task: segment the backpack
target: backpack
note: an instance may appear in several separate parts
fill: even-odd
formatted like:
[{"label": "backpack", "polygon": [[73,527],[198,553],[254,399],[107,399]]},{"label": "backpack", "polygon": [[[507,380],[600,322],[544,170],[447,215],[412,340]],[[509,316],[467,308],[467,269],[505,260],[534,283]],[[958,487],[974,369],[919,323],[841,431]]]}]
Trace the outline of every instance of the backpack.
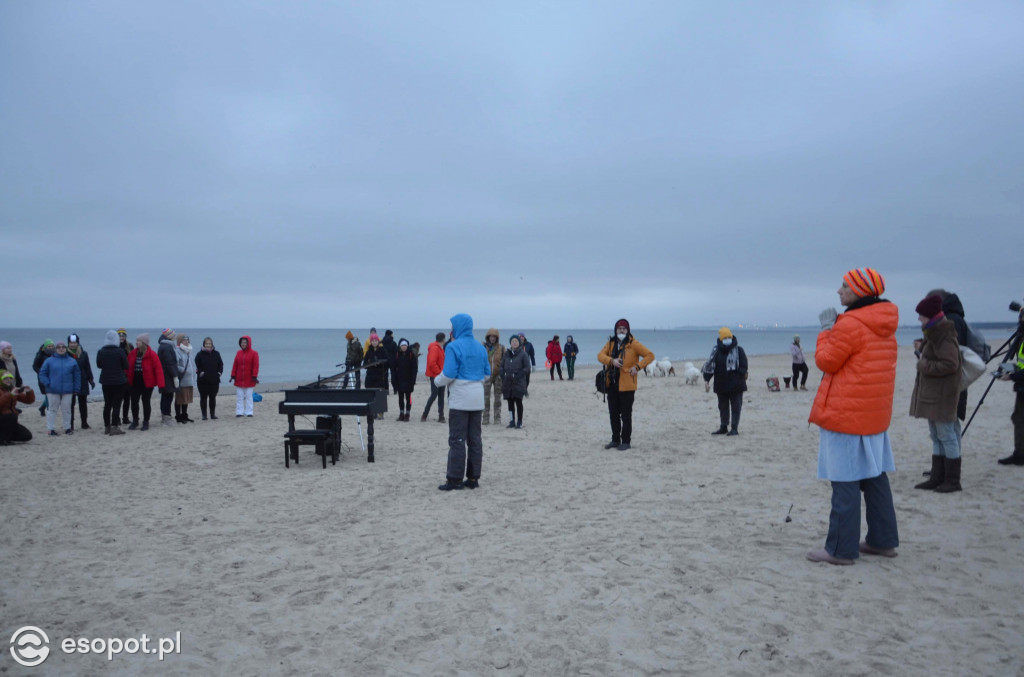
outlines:
[{"label": "backpack", "polygon": [[970,326],[971,325],[965,322],[967,329],[967,346],[973,351],[986,363],[991,360],[991,348],[985,339],[984,335]]}]

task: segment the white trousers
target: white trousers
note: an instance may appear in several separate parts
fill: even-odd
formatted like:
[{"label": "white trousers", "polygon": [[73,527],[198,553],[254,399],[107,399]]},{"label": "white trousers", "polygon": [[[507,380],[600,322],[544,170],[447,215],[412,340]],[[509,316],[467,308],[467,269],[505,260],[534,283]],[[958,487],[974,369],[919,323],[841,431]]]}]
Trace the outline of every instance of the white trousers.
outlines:
[{"label": "white trousers", "polygon": [[48,405],[46,412],[46,420],[48,430],[55,430],[57,409],[61,412],[63,425],[65,429],[70,428],[71,420],[71,413],[73,394],[63,394],[47,393]]},{"label": "white trousers", "polygon": [[254,387],[244,388],[236,387],[236,415],[242,415],[251,416],[253,413],[253,397]]}]

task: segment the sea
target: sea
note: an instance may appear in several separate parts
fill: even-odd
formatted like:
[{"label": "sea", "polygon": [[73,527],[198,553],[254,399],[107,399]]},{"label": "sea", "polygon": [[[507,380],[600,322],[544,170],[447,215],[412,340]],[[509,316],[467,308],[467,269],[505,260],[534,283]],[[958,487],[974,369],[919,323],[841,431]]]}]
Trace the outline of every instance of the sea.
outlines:
[{"label": "sea", "polygon": [[[260,354],[260,380],[263,385],[310,382],[342,372],[346,348],[345,329],[201,329],[185,328],[176,330],[188,334],[195,351],[200,349],[204,338],[212,338],[225,363],[223,383],[227,384],[232,361],[242,335],[251,335],[254,349]],[[699,365],[709,354],[717,339],[717,327],[710,328],[654,329],[634,329],[634,336],[659,358],[668,358],[674,363],[690,360]],[[538,367],[544,368],[546,344],[557,334],[562,345],[570,334],[579,346],[578,366],[596,365],[598,353],[610,336],[609,330],[579,329],[499,329],[502,343],[507,346],[511,334],[523,332],[534,347]],[[733,327],[738,342],[749,356],[777,354],[787,354],[794,335],[800,335],[805,350],[813,351],[819,327],[751,328]],[[11,343],[23,375],[29,377],[34,356],[45,339],[66,339],[72,329],[0,329],[0,339]],[[422,329],[393,329],[396,340],[406,338],[412,343],[419,342],[421,347],[420,372],[424,372],[426,351],[438,331],[449,331],[447,327]],[[107,328],[75,328],[95,367],[95,352],[104,345]],[[986,327],[984,336],[997,346],[1012,334],[1017,325],[1002,327]],[[899,345],[908,345],[921,336],[920,326],[900,326],[896,335]],[[127,328],[129,339],[148,331],[155,349],[162,328]],[[369,329],[352,329],[362,342],[369,336]],[[482,342],[487,328],[474,330],[475,337]]]}]

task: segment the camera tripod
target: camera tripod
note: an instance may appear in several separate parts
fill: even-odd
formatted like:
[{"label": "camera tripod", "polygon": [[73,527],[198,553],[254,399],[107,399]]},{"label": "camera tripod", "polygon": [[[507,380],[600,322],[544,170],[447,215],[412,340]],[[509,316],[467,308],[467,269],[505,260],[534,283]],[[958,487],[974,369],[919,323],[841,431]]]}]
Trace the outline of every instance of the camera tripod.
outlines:
[{"label": "camera tripod", "polygon": [[[999,365],[1003,365],[1013,359],[1020,349],[1021,341],[1024,336],[1024,311],[1019,303],[1013,302],[1009,305],[1011,310],[1020,311],[1017,328],[1013,333],[991,356],[987,363],[994,360],[1005,351],[1005,355]],[[975,416],[985,400],[995,381],[999,376],[994,374],[971,415],[964,425],[961,436],[965,435]]]}]

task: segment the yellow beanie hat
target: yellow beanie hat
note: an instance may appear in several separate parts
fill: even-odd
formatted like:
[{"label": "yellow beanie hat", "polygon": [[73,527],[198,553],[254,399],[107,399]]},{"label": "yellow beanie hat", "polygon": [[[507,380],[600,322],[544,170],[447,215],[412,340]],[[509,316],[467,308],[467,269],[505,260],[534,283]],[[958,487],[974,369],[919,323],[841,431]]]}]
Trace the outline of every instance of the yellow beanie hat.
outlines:
[{"label": "yellow beanie hat", "polygon": [[733,338],[732,332],[726,327],[721,327],[718,333],[719,339]]}]

